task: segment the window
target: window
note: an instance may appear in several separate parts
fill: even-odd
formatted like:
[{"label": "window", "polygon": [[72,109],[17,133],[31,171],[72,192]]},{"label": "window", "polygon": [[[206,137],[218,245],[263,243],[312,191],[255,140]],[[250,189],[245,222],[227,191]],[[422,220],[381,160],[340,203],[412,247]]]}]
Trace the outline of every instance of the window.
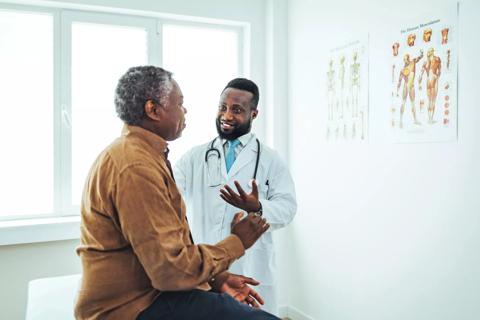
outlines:
[{"label": "window", "polygon": [[163,28],[163,65],[169,70],[173,71],[174,75],[182,89],[185,98],[184,105],[187,109],[186,120],[187,125],[182,138],[170,143],[171,152],[169,157],[172,164],[193,145],[201,144],[213,139],[217,135],[215,127],[215,121],[221,91],[229,81],[239,75],[239,34],[234,30],[227,30],[219,28],[208,28],[200,26],[190,26],[166,24]]},{"label": "window", "polygon": [[2,151],[0,158],[0,216],[9,215],[15,217],[49,213],[54,210],[54,161],[53,56],[53,15],[47,13],[0,10],[0,105],[2,121],[0,128],[0,147]]},{"label": "window", "polygon": [[216,134],[214,122],[220,92],[230,79],[242,75],[243,65],[242,37],[243,30],[241,26],[167,20],[161,18],[98,13],[91,12],[5,5],[0,12],[0,109],[5,120],[0,127],[0,145],[2,152],[0,159],[0,220],[61,216],[78,214],[82,190],[89,168],[100,151],[119,135],[123,124],[116,116],[113,99],[115,86],[120,76],[131,66],[149,64],[159,65],[173,72],[183,91],[187,110],[187,128],[182,139],[172,145],[172,162],[193,145],[213,139]]},{"label": "window", "polygon": [[99,153],[120,133],[123,125],[122,121],[116,117],[113,101],[113,95],[118,79],[131,66],[148,64],[147,49],[147,29],[134,27],[117,26],[79,22],[73,22],[71,36],[72,45],[71,80],[71,127],[72,137],[71,141],[72,153],[72,191],[71,195],[73,205],[79,205],[84,182],[90,167]]}]

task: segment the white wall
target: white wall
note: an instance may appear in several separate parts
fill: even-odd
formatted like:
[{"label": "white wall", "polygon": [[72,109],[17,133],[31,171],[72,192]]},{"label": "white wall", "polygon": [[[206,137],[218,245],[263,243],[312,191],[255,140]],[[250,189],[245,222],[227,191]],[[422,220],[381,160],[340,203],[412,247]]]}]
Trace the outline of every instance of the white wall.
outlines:
[{"label": "white wall", "polygon": [[62,241],[32,244],[5,246],[0,246],[0,319],[20,320],[25,318],[28,282],[33,279],[56,276],[66,275],[80,273],[81,269],[80,262],[75,252],[75,248],[79,243],[78,239],[69,241]]},{"label": "white wall", "polygon": [[[288,234],[289,266],[283,274],[289,292],[282,292],[282,299],[314,319],[329,320],[384,320],[427,320],[480,319],[480,145],[480,93],[478,79],[480,72],[479,56],[480,4],[477,0],[463,0],[460,7],[459,38],[458,143],[391,144],[384,137],[388,128],[387,119],[380,119],[389,105],[388,90],[373,90],[389,82],[390,50],[389,28],[398,26],[415,11],[433,11],[437,5],[452,3],[447,1],[379,0],[362,1],[348,0],[329,1],[298,0],[289,2],[289,68],[290,160],[298,191],[299,213]],[[325,85],[328,49],[337,44],[337,38],[370,32],[370,116],[376,121],[370,124],[370,143],[363,145],[325,144]]]},{"label": "white wall", "polygon": [[[285,16],[286,4],[287,0],[273,1],[244,0],[240,1],[226,0],[204,0],[200,1],[178,0],[166,0],[158,1],[138,0],[134,1],[128,0],[70,0],[63,3],[142,10],[219,19],[249,22],[251,26],[251,40],[250,44],[251,56],[250,77],[256,81],[262,91],[262,115],[257,122],[256,128],[258,135],[286,151],[286,139],[274,141],[265,130],[268,115],[275,116],[274,111],[268,109],[273,102],[265,98],[269,96],[278,99],[284,99],[278,103],[286,110],[286,90],[281,89],[286,86],[284,71],[279,69],[278,65],[283,60],[271,59],[272,50],[267,51],[267,25],[278,24],[280,19],[273,10],[279,11]],[[23,319],[25,314],[28,281],[36,278],[70,274],[80,272],[80,263],[74,251],[78,241],[67,241],[9,246],[0,246],[0,318],[12,320]],[[286,117],[280,117],[280,127],[269,127],[268,131],[285,133]],[[34,0],[5,0],[5,2],[36,5],[43,2]],[[276,31],[269,27],[268,36],[273,37],[280,41],[286,37],[285,33],[279,36]],[[272,75],[268,75],[268,79],[273,79],[280,89],[266,86],[267,72]],[[286,60],[286,43],[282,42],[280,46],[285,50],[281,59]],[[278,43],[269,41],[268,45],[274,48],[278,48]],[[287,69],[284,62],[282,68]],[[49,2],[63,2],[54,0]],[[269,65],[267,71],[267,60]]]}]

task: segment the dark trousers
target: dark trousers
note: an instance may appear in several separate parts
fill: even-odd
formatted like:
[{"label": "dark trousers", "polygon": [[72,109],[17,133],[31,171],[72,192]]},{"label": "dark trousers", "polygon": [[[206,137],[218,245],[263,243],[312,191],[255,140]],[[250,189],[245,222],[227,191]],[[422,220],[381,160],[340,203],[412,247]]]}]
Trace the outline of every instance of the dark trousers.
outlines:
[{"label": "dark trousers", "polygon": [[227,294],[220,294],[212,292],[207,292],[199,290],[190,290],[192,291],[169,292],[164,292],[146,309],[139,314],[136,320],[244,320],[248,319],[257,320],[279,320],[279,318],[259,309],[255,309],[244,304],[238,302]]}]

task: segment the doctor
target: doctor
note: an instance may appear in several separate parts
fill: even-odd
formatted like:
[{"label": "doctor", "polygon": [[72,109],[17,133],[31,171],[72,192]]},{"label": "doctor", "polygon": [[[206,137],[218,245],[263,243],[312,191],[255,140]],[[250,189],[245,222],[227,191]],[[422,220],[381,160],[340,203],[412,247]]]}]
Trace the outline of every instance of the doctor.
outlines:
[{"label": "doctor", "polygon": [[[232,220],[239,209],[265,217],[270,224],[270,231],[284,227],[290,223],[294,216],[297,208],[294,184],[287,167],[276,152],[263,144],[250,132],[253,120],[258,116],[259,91],[256,84],[248,79],[238,78],[229,82],[221,94],[216,122],[218,136],[209,142],[191,149],[177,162],[174,172],[177,184],[184,197],[187,207],[187,213],[195,242],[214,244],[230,234]],[[277,315],[276,271],[275,254],[272,233],[267,231],[244,256],[230,267],[231,272],[246,275],[260,281],[258,291],[265,301],[264,310]]]}]

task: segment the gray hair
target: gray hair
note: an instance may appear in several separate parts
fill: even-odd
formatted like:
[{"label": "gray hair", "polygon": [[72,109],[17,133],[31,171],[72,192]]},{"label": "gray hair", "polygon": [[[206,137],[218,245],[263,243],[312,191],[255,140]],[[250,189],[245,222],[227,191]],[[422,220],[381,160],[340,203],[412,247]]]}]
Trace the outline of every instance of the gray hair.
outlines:
[{"label": "gray hair", "polygon": [[144,105],[148,100],[152,100],[162,105],[166,104],[173,86],[172,73],[159,67],[153,66],[139,66],[131,68],[120,78],[115,91],[115,106],[118,117],[126,123],[130,125],[138,125],[145,117]]}]

